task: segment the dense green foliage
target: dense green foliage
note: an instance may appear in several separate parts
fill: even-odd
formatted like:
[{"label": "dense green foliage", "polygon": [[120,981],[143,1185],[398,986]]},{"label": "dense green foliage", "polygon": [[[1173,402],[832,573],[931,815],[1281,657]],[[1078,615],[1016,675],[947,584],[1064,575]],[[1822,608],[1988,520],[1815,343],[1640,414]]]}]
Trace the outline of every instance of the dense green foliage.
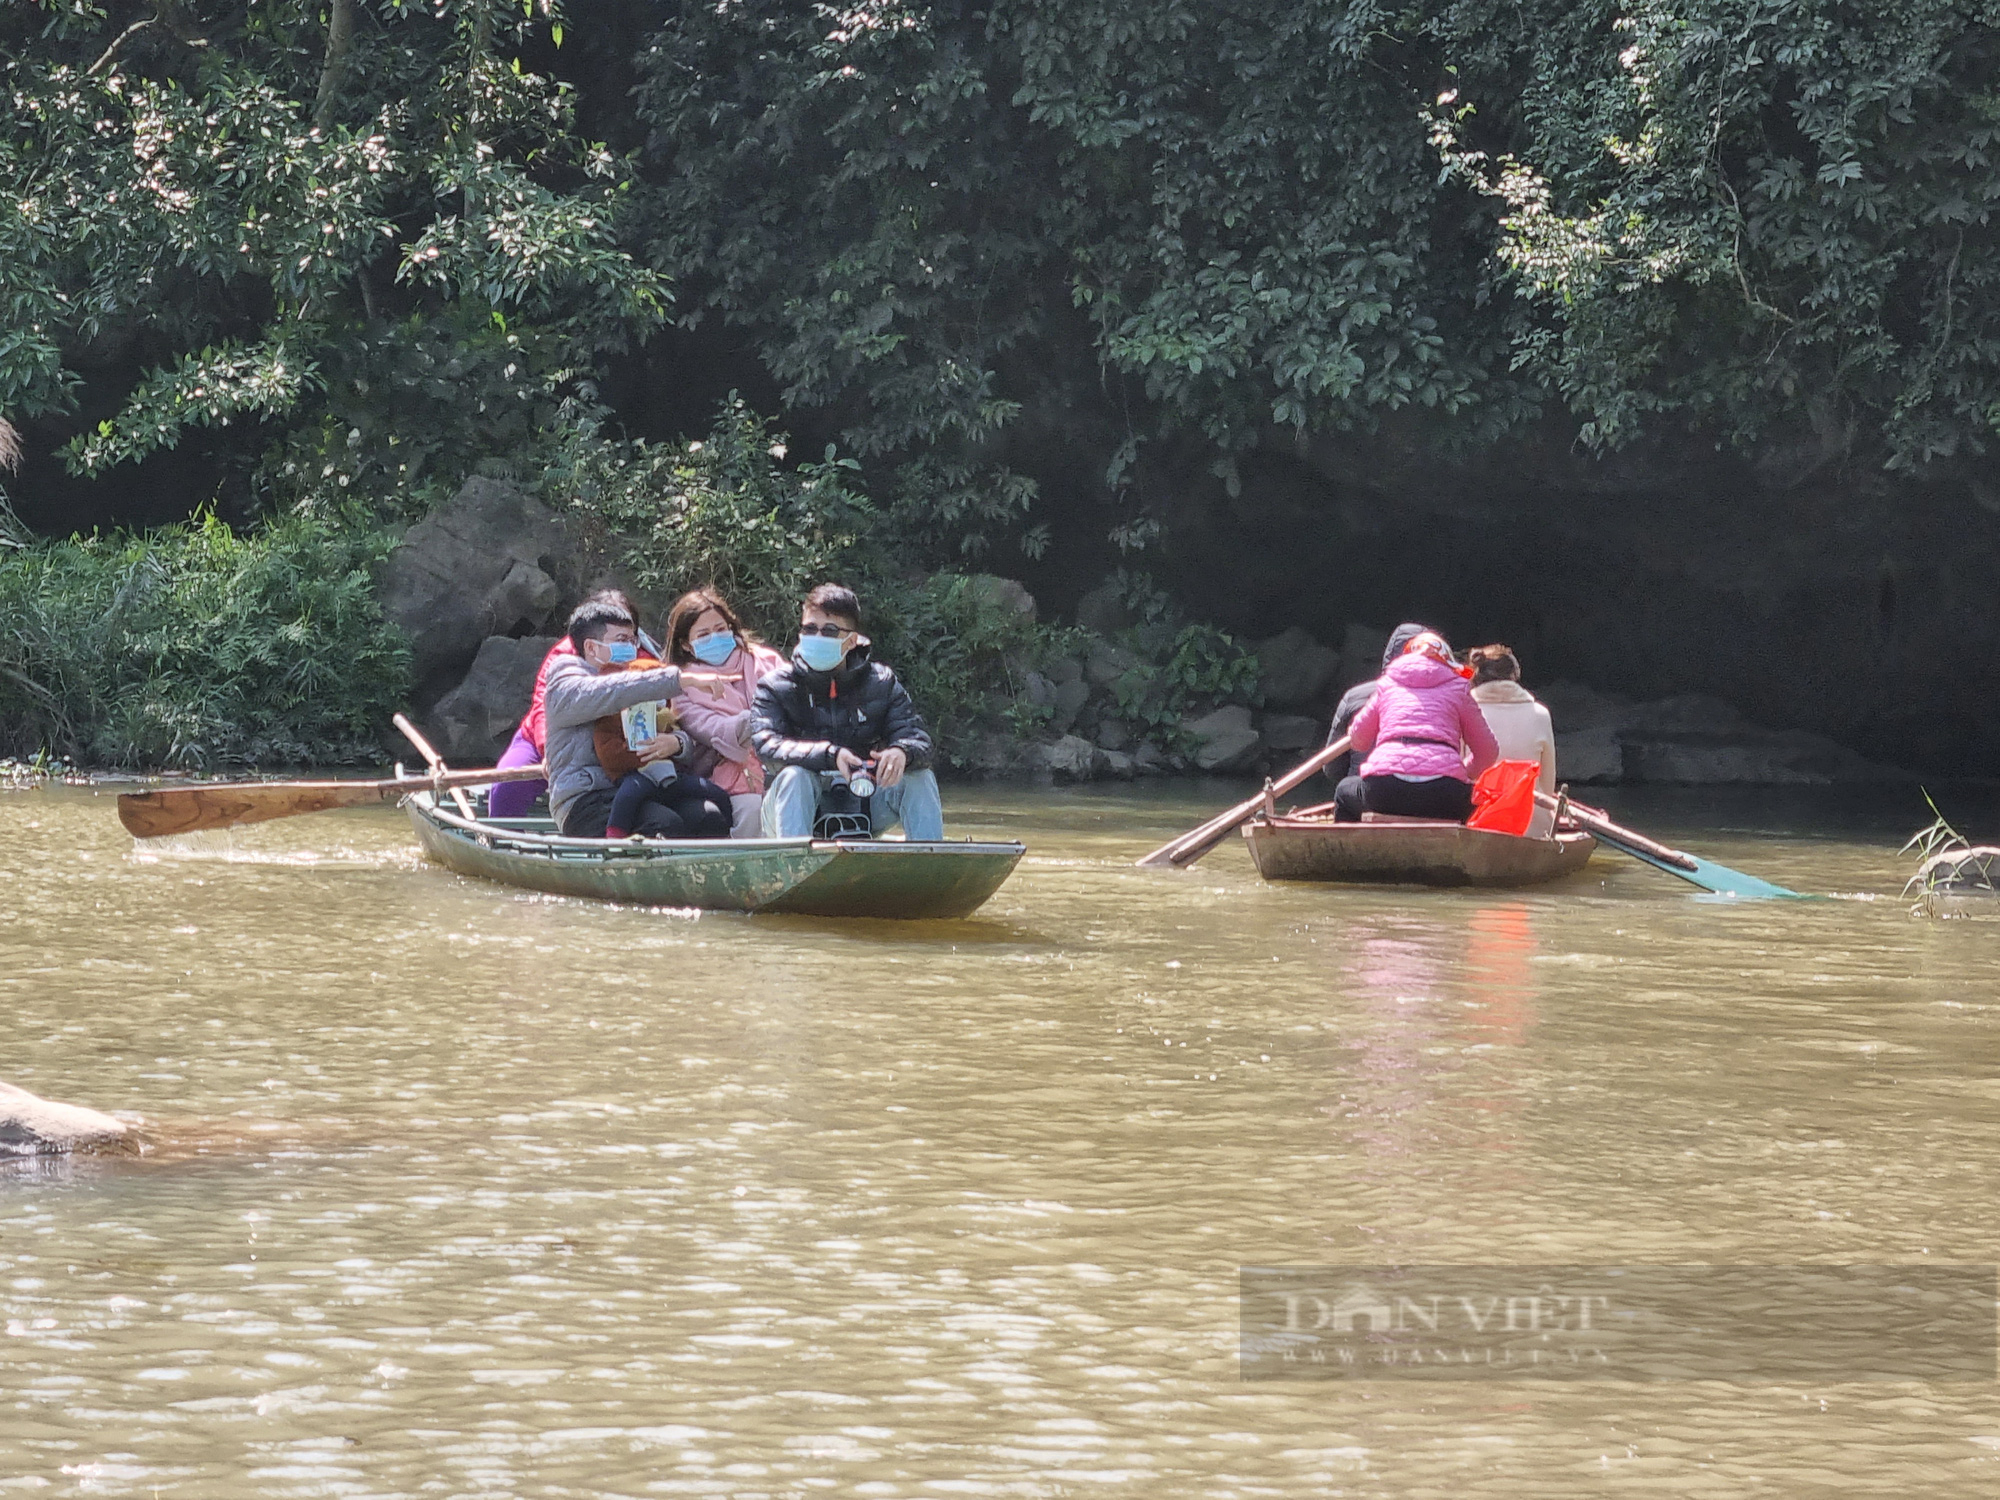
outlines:
[{"label": "dense green foliage", "polygon": [[1769,437],[1841,457],[1853,448],[1902,468],[1987,447],[2000,418],[2000,4],[1955,0],[1864,6],[1738,0],[1473,6],[1449,13],[1458,35],[1510,38],[1465,51],[1462,89],[1441,103],[1437,136],[1449,164],[1506,206],[1498,254],[1524,304],[1509,329],[1517,365],[1563,396],[1593,442],[1621,442],[1657,412],[1681,415],[1748,445]]},{"label": "dense green foliage", "polygon": [[0,218],[0,412],[27,418],[72,408],[90,370],[135,371],[115,413],[68,445],[67,462],[92,476],[179,443],[191,428],[238,429],[240,441],[221,445],[255,466],[266,498],[287,502],[356,486],[374,502],[410,510],[487,455],[521,462],[598,353],[657,323],[668,302],[663,284],[615,245],[611,226],[623,188],[615,161],[575,135],[568,93],[513,64],[507,53],[549,25],[545,6],[355,0],[240,5],[163,3],[152,12],[71,0],[31,0],[0,12],[0,49],[12,105],[0,130],[0,174],[9,208]]},{"label": "dense green foliage", "polygon": [[366,528],[304,518],[286,519],[245,538],[211,517],[143,536],[122,535],[10,544],[0,556],[0,749],[24,755],[45,750],[98,763],[206,768],[230,764],[373,761],[379,758],[381,729],[408,689],[408,651],[375,604],[370,571],[390,539]]},{"label": "dense green foliage", "polygon": [[[1739,448],[1782,480],[1828,468],[1968,473],[2000,428],[2000,0],[1920,0],[1858,7],[1817,0],[987,0],[562,5],[547,0],[24,0],[0,9],[0,414],[96,483],[142,488],[166,449],[198,449],[223,514],[317,518],[319,545],[423,512],[475,470],[512,475],[627,537],[648,580],[714,575],[768,624],[804,579],[842,571],[880,595],[912,671],[981,685],[950,712],[971,725],[1049,642],[985,635],[955,577],[1041,558],[1058,532],[1141,552],[1207,470],[1235,495],[1249,449],[1328,432],[1378,433],[1404,452],[1475,452],[1527,431],[1604,450],[1641,440]],[[681,381],[675,411],[710,410],[739,372],[659,354],[672,347],[751,352],[822,459],[772,462],[767,412],[732,414],[714,440],[631,441],[657,414],[606,402],[620,369]],[[88,676],[22,656],[15,668],[57,698],[26,723],[98,756],[197,759],[275,753],[164,708],[141,724],[88,700]],[[1122,712],[1165,733],[1185,704],[1248,693],[1235,647],[1187,619],[1142,641]],[[118,548],[204,556],[209,528],[13,556],[81,608]],[[283,525],[233,544],[277,555],[304,543]],[[338,723],[296,740],[330,747]]]},{"label": "dense green foliage", "polygon": [[[1402,411],[1434,413],[1422,429],[1455,444],[1483,441],[1560,403],[1592,444],[1620,444],[1654,425],[1859,454],[1904,466],[1985,447],[2000,415],[1994,208],[2000,193],[1995,5],[1954,0],[1865,7],[1724,0],[1385,5],[1362,0],[878,4],[839,14],[777,0],[683,10],[654,44],[640,108],[654,128],[660,265],[682,282],[684,316],[708,307],[752,330],[792,401],[836,409],[857,447],[952,466],[954,496],[977,460],[1009,496],[997,430],[1025,408],[1074,402],[1099,375],[1101,414],[1133,440],[1201,434],[1229,476],[1229,454],[1283,428],[1372,427]],[[1135,450],[1110,448],[1114,484]]]},{"label": "dense green foliage", "polygon": [[893,523],[857,488],[859,464],[828,451],[818,463],[791,464],[784,437],[732,396],[708,437],[674,444],[613,443],[586,436],[571,447],[575,462],[549,475],[551,497],[567,503],[609,534],[635,585],[662,600],[697,585],[718,587],[760,635],[786,649],[796,634],[799,601],[814,584],[830,579],[844,580],[861,595],[879,658],[898,666],[948,754],[961,751],[980,730],[1002,725],[1030,670],[1075,646],[1078,632],[1029,621],[996,596],[989,579],[948,572],[912,574],[900,566],[903,551]]}]

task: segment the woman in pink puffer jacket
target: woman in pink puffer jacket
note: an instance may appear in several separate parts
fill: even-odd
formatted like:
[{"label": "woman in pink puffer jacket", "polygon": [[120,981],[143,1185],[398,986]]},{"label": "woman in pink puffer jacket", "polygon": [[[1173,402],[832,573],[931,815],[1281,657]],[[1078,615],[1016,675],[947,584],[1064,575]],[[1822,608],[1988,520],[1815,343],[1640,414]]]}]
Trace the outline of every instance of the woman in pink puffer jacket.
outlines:
[{"label": "woman in pink puffer jacket", "polygon": [[1349,729],[1359,774],[1342,779],[1336,790],[1336,820],[1358,822],[1363,812],[1463,821],[1471,814],[1472,781],[1498,758],[1498,746],[1443,638],[1428,632],[1414,638],[1385,672],[1378,690]]}]

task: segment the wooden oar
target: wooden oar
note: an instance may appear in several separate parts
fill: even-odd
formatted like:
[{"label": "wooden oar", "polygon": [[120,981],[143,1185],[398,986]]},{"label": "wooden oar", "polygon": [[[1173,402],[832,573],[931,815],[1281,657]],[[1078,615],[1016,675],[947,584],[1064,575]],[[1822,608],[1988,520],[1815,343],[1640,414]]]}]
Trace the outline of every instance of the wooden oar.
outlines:
[{"label": "wooden oar", "polygon": [[542,779],[543,769],[539,766],[452,772],[440,776],[341,781],[247,782],[187,785],[121,794],[118,799],[119,821],[137,838],[151,838],[251,824],[279,818],[341,808],[394,802],[412,793],[432,789],[443,790],[508,781]]},{"label": "wooden oar", "polygon": [[1576,825],[1607,845],[1710,892],[1745,898],[1796,897],[1797,893],[1732,868],[1666,846],[1611,821],[1604,811],[1537,791],[1537,804],[1565,813]]},{"label": "wooden oar", "polygon": [[1255,795],[1140,859],[1137,864],[1142,867],[1181,867],[1198,860],[1264,807],[1267,797],[1284,796],[1350,749],[1350,738],[1343,736]]},{"label": "wooden oar", "polygon": [[[446,775],[450,772],[444,760],[406,716],[399,712],[392,716],[393,725],[419,750],[434,777]],[[468,820],[476,820],[476,813],[464,791],[455,786],[451,790],[451,796],[463,816]]]}]

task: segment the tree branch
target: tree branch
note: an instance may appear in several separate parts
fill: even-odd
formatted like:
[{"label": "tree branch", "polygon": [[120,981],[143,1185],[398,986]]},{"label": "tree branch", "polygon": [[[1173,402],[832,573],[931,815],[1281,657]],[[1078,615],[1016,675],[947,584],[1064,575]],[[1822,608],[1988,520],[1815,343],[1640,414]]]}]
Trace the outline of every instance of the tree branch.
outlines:
[{"label": "tree branch", "polygon": [[115,61],[126,44],[139,33],[159,23],[159,15],[154,15],[133,23],[115,38],[100,56],[86,71],[86,76],[95,77],[106,71]]},{"label": "tree branch", "polygon": [[312,124],[316,131],[325,132],[330,126],[340,86],[346,73],[353,42],[354,21],[353,0],[330,0],[326,55],[315,101]]},{"label": "tree branch", "polygon": [[106,71],[115,63],[125,46],[138,34],[154,26],[163,26],[177,39],[192,49],[205,48],[208,44],[206,39],[192,29],[177,0],[158,0],[153,15],[135,22],[118,35],[86,72],[86,76],[95,77]]}]

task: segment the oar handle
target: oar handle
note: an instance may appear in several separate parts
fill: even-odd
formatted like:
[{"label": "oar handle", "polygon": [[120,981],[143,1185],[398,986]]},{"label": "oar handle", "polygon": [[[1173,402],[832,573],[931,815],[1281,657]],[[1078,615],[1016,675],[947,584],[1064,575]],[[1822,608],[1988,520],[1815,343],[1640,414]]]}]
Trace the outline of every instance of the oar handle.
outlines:
[{"label": "oar handle", "polygon": [[399,712],[393,715],[392,722],[420,753],[428,766],[434,771],[441,772],[445,770],[445,761],[416,727],[404,714]]},{"label": "oar handle", "polygon": [[1181,866],[1191,863],[1212,849],[1229,833],[1247,821],[1264,807],[1266,797],[1284,796],[1352,747],[1350,737],[1342,736],[1252,797],[1145,856],[1136,863],[1141,867]]},{"label": "oar handle", "polygon": [[[399,730],[420,752],[431,770],[433,781],[440,790],[446,789],[446,779],[449,773],[446,763],[434,748],[406,716],[399,712],[393,715],[392,721]],[[469,820],[476,818],[475,811],[464,791],[457,784],[449,787],[450,794],[463,815]]]},{"label": "oar handle", "polygon": [[1659,843],[1612,821],[1603,811],[1571,800],[1564,802],[1556,796],[1537,791],[1535,797],[1538,804],[1553,810],[1560,808],[1584,830],[1616,842],[1659,861],[1686,870],[1697,870],[1700,864],[1694,857]]}]

